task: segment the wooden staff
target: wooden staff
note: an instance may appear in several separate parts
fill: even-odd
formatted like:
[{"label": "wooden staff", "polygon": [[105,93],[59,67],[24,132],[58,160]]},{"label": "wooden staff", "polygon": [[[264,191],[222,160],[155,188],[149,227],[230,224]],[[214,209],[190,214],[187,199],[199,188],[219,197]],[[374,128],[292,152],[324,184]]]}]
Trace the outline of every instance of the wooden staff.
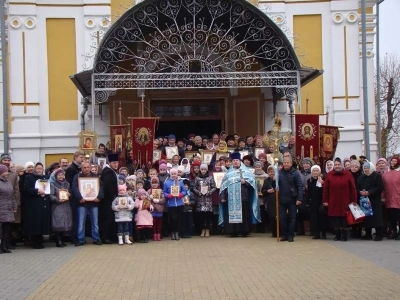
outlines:
[{"label": "wooden staff", "polygon": [[122,125],[122,113],[121,100],[119,103],[118,115],[119,117],[119,125]]}]

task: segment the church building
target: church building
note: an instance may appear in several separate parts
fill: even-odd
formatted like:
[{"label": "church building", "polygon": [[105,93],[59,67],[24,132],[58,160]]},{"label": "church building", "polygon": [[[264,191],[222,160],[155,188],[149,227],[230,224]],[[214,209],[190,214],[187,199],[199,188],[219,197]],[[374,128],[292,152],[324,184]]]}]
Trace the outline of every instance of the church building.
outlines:
[{"label": "church building", "polygon": [[[141,116],[141,100],[144,100],[144,117],[159,116],[156,135],[175,134],[181,138],[190,133],[210,135],[224,131],[242,136],[263,134],[271,129],[276,114],[282,115],[282,130],[286,132],[295,128],[293,113],[321,114],[319,123],[340,126],[340,138],[336,155],[342,157],[364,153],[361,45],[361,13],[360,0],[135,0],[9,0],[7,6],[7,56],[0,61],[7,60],[8,100],[9,118],[9,149],[3,149],[4,130],[2,121],[0,125],[0,152],[10,152],[15,162],[38,161],[48,164],[64,157],[70,158],[79,145],[78,133],[83,129],[97,132],[97,144],[110,141],[110,125],[120,124],[119,107],[122,112],[122,123],[129,123],[129,118]],[[374,94],[374,41],[375,29],[374,0],[367,0],[367,38],[368,84],[371,160],[375,161],[377,152]]]}]

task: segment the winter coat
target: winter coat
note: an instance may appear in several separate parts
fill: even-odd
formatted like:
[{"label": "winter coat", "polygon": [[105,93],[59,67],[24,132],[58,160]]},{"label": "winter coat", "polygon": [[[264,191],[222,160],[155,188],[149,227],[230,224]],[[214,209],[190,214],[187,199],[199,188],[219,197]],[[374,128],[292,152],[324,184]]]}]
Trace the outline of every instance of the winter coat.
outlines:
[{"label": "winter coat", "polygon": [[13,211],[17,209],[17,203],[15,199],[15,196],[13,187],[11,183],[7,178],[1,177],[0,178],[0,223],[13,222],[15,221],[15,219]]},{"label": "winter coat", "polygon": [[[264,178],[263,184],[267,178],[269,177],[268,174],[263,171],[259,174],[254,173],[254,174],[256,178],[257,190],[262,192],[263,185],[262,186],[258,186],[259,184],[257,177]],[[258,195],[258,202],[260,206],[264,206],[265,204],[265,200],[263,194],[262,196]]]},{"label": "winter coat", "polygon": [[59,195],[59,190],[65,190],[69,191],[69,184],[65,179],[63,182],[57,181],[51,183],[50,188],[50,194],[49,196],[51,204],[51,219],[52,227],[53,231],[60,232],[66,232],[72,230],[72,210],[69,201],[60,202]]},{"label": "winter coat", "polygon": [[[113,200],[112,205],[112,210],[115,211],[115,222],[131,222],[132,220],[132,211],[134,208],[134,201],[130,196],[126,194],[127,195],[119,195]],[[120,210],[117,206],[119,205],[119,199],[122,198],[126,198],[127,200],[127,208],[120,208]]]},{"label": "winter coat", "polygon": [[386,208],[393,208],[400,209],[400,167],[399,169],[391,170],[386,171],[383,175],[384,188],[385,200]]},{"label": "winter coat", "polygon": [[165,200],[164,194],[162,190],[161,190],[160,194],[160,198],[158,203],[154,203],[153,198],[151,195],[152,193],[152,189],[150,189],[146,192],[151,196],[149,196],[152,201],[152,204],[154,208],[154,212],[164,212]]},{"label": "winter coat", "polygon": [[[186,190],[184,185],[182,181],[178,180],[173,180],[169,178],[165,181],[163,190],[167,205],[167,207],[177,207],[182,206],[184,205],[183,200],[183,198],[186,194]],[[179,197],[175,197],[169,198],[168,196],[170,195],[171,191],[171,187],[175,185],[179,185],[180,193]]]},{"label": "winter coat", "polygon": [[45,175],[30,174],[25,177],[24,188],[24,192],[26,196],[26,201],[24,210],[23,227],[23,231],[25,236],[39,235],[46,235],[50,234],[51,226],[51,220],[50,216],[51,210],[49,196],[47,195],[42,196],[38,194],[38,189],[35,188],[36,181],[45,179]]},{"label": "winter coat", "polygon": [[[279,182],[279,197],[280,203],[291,204],[289,203],[294,203],[298,200],[302,202],[304,193],[304,187],[301,179],[300,174],[297,170],[292,167],[290,170],[284,170],[286,169],[279,170],[279,174],[278,178]],[[292,189],[296,190],[297,194],[297,198],[292,196]]]},{"label": "winter coat", "polygon": [[323,202],[328,204],[328,216],[345,217],[346,213],[349,209],[348,205],[353,202],[357,202],[357,195],[356,188],[352,174],[348,171],[344,170],[337,172],[333,170],[327,174],[324,182],[323,191]]},{"label": "winter coat", "polygon": [[19,181],[19,177],[17,173],[13,171],[9,170],[8,180],[9,180],[13,188],[14,193],[13,197],[14,197],[17,204],[17,211],[14,215],[15,221],[15,223],[20,223],[21,221],[21,211],[20,207],[21,203],[20,196]]},{"label": "winter coat", "polygon": [[276,181],[272,178],[268,176],[264,181],[263,186],[261,190],[262,193],[264,198],[265,210],[267,210],[269,215],[274,215],[275,217],[276,211],[276,190],[272,193],[268,193],[268,190],[272,188],[275,189],[276,187]]},{"label": "winter coat", "polygon": [[[206,176],[199,175],[199,176],[195,178],[193,190],[192,190],[194,195],[196,196],[196,212],[213,212],[213,207],[212,196],[213,194],[216,190],[216,185],[213,177],[212,176],[208,176],[208,171],[206,175]],[[201,192],[202,185],[203,186],[207,187],[207,193],[203,195]]]},{"label": "winter coat", "polygon": [[[153,217],[150,211],[146,209],[142,209],[142,207],[144,200],[141,200],[138,198],[135,200],[134,207],[138,209],[137,214],[136,212],[135,218],[136,226],[152,226],[153,224]],[[154,209],[153,205],[150,205],[150,210],[152,210]]]},{"label": "winter coat", "polygon": [[373,214],[372,216],[368,216],[364,219],[363,224],[366,228],[372,228],[381,227],[383,224],[382,205],[381,198],[381,194],[383,190],[383,183],[382,176],[376,172],[372,172],[369,176],[362,174],[358,179],[357,186],[357,190],[358,200],[361,196],[359,192],[364,190],[369,192],[368,197],[372,208]]},{"label": "winter coat", "polygon": [[[83,204],[79,202],[83,197],[80,192],[79,187],[79,178],[82,177],[98,177],[98,175],[93,173],[90,173],[90,175],[86,176],[82,173],[78,173],[73,180],[72,187],[71,186],[72,201],[75,203],[73,205],[76,207],[80,206],[91,207],[97,207],[99,206],[99,202],[87,201],[83,203]],[[100,200],[100,202],[103,200],[104,196],[104,188],[101,181],[100,180],[100,185],[99,192],[96,198]],[[111,209],[111,204],[110,206],[110,211]]]}]

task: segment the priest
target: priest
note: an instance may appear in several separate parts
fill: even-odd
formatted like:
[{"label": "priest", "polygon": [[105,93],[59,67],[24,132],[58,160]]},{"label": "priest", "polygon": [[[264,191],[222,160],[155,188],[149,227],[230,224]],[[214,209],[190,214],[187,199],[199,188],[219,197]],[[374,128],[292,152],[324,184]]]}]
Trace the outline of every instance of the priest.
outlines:
[{"label": "priest", "polygon": [[111,207],[112,207],[112,203],[118,194],[118,178],[119,162],[119,158],[117,153],[109,153],[108,158],[109,164],[106,165],[102,172],[101,176],[102,184],[104,191],[104,197],[99,204],[99,226],[101,239],[104,244],[111,244],[117,241],[117,226],[115,220],[114,212]]},{"label": "priest", "polygon": [[222,181],[220,191],[220,204],[219,225],[224,227],[225,231],[225,234],[229,234],[233,237],[237,237],[239,234],[244,237],[247,237],[250,231],[251,224],[261,223],[260,210],[258,202],[258,194],[254,174],[240,161],[240,153],[232,153],[231,156],[232,162],[232,166],[227,172]]}]

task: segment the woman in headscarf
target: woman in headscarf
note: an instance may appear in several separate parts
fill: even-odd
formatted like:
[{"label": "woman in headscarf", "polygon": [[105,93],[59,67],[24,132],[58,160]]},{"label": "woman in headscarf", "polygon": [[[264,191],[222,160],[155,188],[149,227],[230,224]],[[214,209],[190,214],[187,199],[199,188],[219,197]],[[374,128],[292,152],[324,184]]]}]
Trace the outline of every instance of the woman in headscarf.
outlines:
[{"label": "woman in headscarf", "polygon": [[16,221],[15,220],[14,213],[16,213],[18,207],[16,200],[14,196],[14,192],[12,183],[8,179],[9,171],[7,165],[0,164],[0,220],[2,232],[0,248],[0,253],[12,253],[8,247],[10,233],[12,222]]},{"label": "woman in headscarf", "polygon": [[327,216],[321,210],[323,185],[324,181],[322,180],[320,167],[317,165],[311,166],[311,177],[306,181],[307,189],[307,194],[308,200],[310,204],[310,222],[311,232],[313,236],[312,239],[326,239],[327,220]]},{"label": "woman in headscarf", "polygon": [[36,188],[36,182],[39,180],[45,180],[45,176],[43,174],[43,163],[37,162],[32,173],[26,176],[24,184],[24,192],[26,197],[25,202],[23,231],[24,235],[29,237],[31,245],[34,249],[40,249],[44,248],[42,241],[42,235],[48,235],[50,232],[50,206],[49,197],[47,196],[42,188]]},{"label": "woman in headscarf", "polygon": [[347,228],[346,213],[349,209],[348,204],[357,202],[357,195],[355,183],[350,172],[344,170],[340,158],[336,158],[334,164],[334,170],[328,173],[324,181],[323,196],[323,205],[328,207],[328,212],[330,227],[334,228],[336,233],[334,240],[336,241],[340,240],[347,241]]},{"label": "woman in headscarf", "polygon": [[56,247],[65,247],[66,245],[63,241],[63,236],[65,236],[68,232],[72,230],[72,212],[71,207],[69,201],[70,196],[69,191],[69,184],[65,178],[65,171],[60,168],[53,172],[55,180],[51,184],[49,197],[52,204],[51,207],[52,215],[52,229],[56,234]]},{"label": "woman in headscarf", "polygon": [[[219,141],[218,143],[217,150],[213,155],[212,160],[211,158],[210,166],[213,167],[215,163],[215,162],[219,159],[220,153],[226,154],[226,156],[229,156],[227,145],[228,144],[224,141]],[[218,154],[218,159],[217,158],[217,152]]]},{"label": "woman in headscarf", "polygon": [[351,163],[351,162],[350,158],[344,158],[343,163],[344,161],[344,169],[350,171]]},{"label": "woman in headscarf", "polygon": [[325,172],[323,174],[323,179],[325,179],[328,173],[332,171],[334,168],[334,162],[332,160],[328,160],[327,162],[326,160],[325,167]]},{"label": "woman in headscarf", "polygon": [[379,158],[377,162],[376,168],[376,172],[382,175],[384,174],[384,172],[388,170],[388,163],[386,159],[384,158]]},{"label": "woman in headscarf", "polygon": [[376,234],[374,241],[380,241],[383,239],[382,226],[383,225],[382,218],[382,213],[381,194],[383,190],[383,183],[382,176],[375,171],[375,166],[370,162],[365,162],[363,165],[363,174],[359,178],[357,184],[357,190],[358,196],[365,196],[369,198],[370,204],[372,208],[373,214],[372,216],[366,216],[363,222],[362,226],[364,226],[366,231],[366,235],[361,239],[368,240],[372,239],[372,228],[375,228]]},{"label": "woman in headscarf", "polygon": [[390,161],[390,169],[383,174],[385,201],[387,211],[390,223],[391,223],[392,234],[387,239],[393,239],[400,240],[397,230],[397,226],[400,221],[400,166],[400,158],[394,155]]},{"label": "woman in headscarf", "polygon": [[[350,172],[353,177],[354,182],[356,186],[359,178],[362,174],[361,165],[359,161],[357,160],[351,160],[350,165]],[[362,234],[362,224],[356,224],[351,226],[351,237],[354,238],[361,238]],[[358,196],[357,199],[359,198]]]},{"label": "woman in headscarf", "polygon": [[260,161],[256,161],[254,164],[254,174],[256,178],[256,180],[257,188],[259,192],[258,199],[258,203],[260,207],[261,223],[257,224],[257,232],[260,233],[265,233],[266,225],[267,215],[265,207],[265,202],[264,197],[262,192],[264,181],[268,178],[268,174],[263,170],[264,164]]}]

